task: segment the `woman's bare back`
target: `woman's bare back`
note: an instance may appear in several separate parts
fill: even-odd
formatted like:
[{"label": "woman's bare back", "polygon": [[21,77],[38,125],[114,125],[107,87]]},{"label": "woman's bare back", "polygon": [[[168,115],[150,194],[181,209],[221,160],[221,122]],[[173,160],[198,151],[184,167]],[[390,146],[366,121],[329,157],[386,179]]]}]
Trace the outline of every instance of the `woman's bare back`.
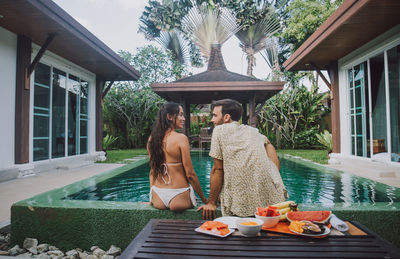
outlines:
[{"label": "woman's bare back", "polygon": [[[189,185],[182,162],[182,157],[180,145],[182,141],[182,138],[187,138],[183,134],[173,131],[165,135],[163,142],[163,147],[165,157],[165,161],[170,179],[170,183],[167,184],[159,177],[155,180],[154,185],[161,188],[174,188],[172,189],[188,187]],[[163,175],[164,179],[168,182],[168,176]]]}]

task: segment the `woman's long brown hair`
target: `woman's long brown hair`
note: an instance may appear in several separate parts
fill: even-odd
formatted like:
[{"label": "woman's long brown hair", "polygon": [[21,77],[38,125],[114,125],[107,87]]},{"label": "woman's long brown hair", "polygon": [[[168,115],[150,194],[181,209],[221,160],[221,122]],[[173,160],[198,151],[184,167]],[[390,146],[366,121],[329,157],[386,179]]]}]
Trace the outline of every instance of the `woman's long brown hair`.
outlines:
[{"label": "woman's long brown hair", "polygon": [[[159,111],[157,118],[152,130],[150,139],[148,143],[149,147],[150,165],[153,170],[153,175],[155,179],[163,172],[162,164],[165,163],[165,155],[163,149],[163,140],[167,131],[167,130],[171,128],[179,113],[179,104],[172,102],[164,103]],[[168,120],[167,113],[173,118],[173,120]]]}]

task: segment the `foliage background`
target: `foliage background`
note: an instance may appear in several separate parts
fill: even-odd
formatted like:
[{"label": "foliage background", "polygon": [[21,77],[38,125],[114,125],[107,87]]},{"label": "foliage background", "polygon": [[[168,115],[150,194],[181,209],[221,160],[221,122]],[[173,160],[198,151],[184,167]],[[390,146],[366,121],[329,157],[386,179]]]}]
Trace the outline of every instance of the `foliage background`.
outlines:
[{"label": "foliage background", "polygon": [[[237,20],[246,28],[260,20],[265,14],[258,8],[265,3],[274,7],[282,25],[282,30],[277,39],[279,63],[279,71],[275,71],[279,79],[286,82],[285,90],[271,98],[259,109],[258,124],[259,129],[279,148],[310,148],[321,147],[315,135],[325,129],[321,124],[322,118],[330,111],[323,103],[330,95],[318,93],[318,76],[311,72],[293,72],[285,71],[282,65],[286,60],[337,8],[344,0],[204,0],[194,0],[198,3],[207,3],[210,7],[222,5],[235,11]],[[124,82],[116,83],[104,99],[103,113],[105,126],[104,136],[108,134],[119,138],[113,144],[113,148],[132,148],[145,146],[158,110],[159,105],[166,102],[153,92],[150,87],[150,83],[161,83],[173,81],[188,75],[189,64],[176,61],[170,51],[152,46],[138,48],[136,55],[125,51],[120,51],[119,54],[142,74],[140,80],[132,83]],[[169,1],[156,1],[150,0],[140,20],[141,24],[141,31],[150,39],[158,37],[161,31],[170,31],[174,29],[180,29],[182,17],[187,13],[193,2],[189,0]],[[191,125],[192,134],[196,134],[200,127],[209,126],[207,122]],[[308,78],[312,85],[310,90],[301,83],[302,78]],[[273,78],[268,76],[267,71],[264,78]],[[196,112],[196,107],[192,107],[192,111]]]},{"label": "foliage background", "polygon": [[155,120],[160,105],[166,102],[151,90],[150,83],[162,83],[169,82],[174,80],[183,73],[186,73],[186,69],[180,64],[174,61],[170,53],[162,50],[154,46],[150,45],[142,48],[138,48],[138,52],[134,54],[122,50],[119,54],[142,74],[138,81],[130,82],[120,82],[115,84],[104,98],[103,107],[104,130],[103,135],[109,134],[118,138],[113,144],[112,148],[119,148],[123,149],[139,147],[144,147],[150,134],[152,126]]}]

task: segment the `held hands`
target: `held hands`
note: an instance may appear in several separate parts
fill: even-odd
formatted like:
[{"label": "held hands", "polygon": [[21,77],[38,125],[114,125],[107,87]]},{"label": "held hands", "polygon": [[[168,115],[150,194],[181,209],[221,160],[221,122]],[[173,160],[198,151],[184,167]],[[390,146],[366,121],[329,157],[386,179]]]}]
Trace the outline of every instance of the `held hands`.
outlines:
[{"label": "held hands", "polygon": [[209,203],[204,205],[203,205],[198,208],[197,211],[199,211],[203,210],[203,219],[206,220],[212,220],[216,218],[216,205]]}]

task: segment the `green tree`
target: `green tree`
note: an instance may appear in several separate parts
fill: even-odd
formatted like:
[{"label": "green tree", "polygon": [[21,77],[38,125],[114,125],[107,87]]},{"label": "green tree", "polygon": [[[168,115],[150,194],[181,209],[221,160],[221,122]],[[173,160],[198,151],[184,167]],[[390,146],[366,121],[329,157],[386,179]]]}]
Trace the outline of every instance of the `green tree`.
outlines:
[{"label": "green tree", "polygon": [[281,36],[284,44],[289,44],[292,46],[291,51],[292,53],[328,18],[344,0],[293,0],[287,7],[283,14],[287,19],[283,19],[285,28]]},{"label": "green tree", "polygon": [[148,47],[138,48],[138,53],[134,54],[124,51],[118,53],[129,63],[141,72],[141,76],[139,80],[134,82],[120,82],[115,85],[104,98],[103,111],[104,124],[107,132],[118,138],[113,146],[120,148],[125,148],[144,147],[150,134],[152,125],[157,114],[159,105],[163,103],[163,99],[153,92],[150,86],[151,83],[160,83],[172,81],[176,79],[176,73],[177,65],[171,54],[163,51],[154,46],[146,46]]}]

